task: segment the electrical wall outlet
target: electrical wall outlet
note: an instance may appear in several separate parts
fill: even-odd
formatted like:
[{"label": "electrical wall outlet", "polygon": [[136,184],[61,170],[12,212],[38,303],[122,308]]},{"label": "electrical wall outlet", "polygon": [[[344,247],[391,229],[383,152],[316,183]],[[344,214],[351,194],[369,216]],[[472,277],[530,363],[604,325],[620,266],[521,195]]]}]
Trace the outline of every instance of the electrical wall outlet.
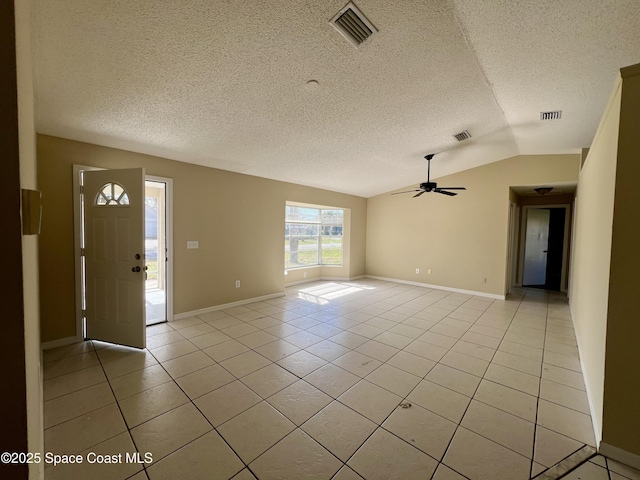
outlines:
[{"label": "electrical wall outlet", "polygon": [[197,241],[187,241],[187,249],[198,249],[199,247],[199,242]]},{"label": "electrical wall outlet", "polygon": [[417,275],[418,274],[420,273],[420,269],[418,268],[417,267],[415,271]]},{"label": "electrical wall outlet", "polygon": [[428,269],[427,272],[428,275],[431,275],[432,274],[432,270],[430,269]]},{"label": "electrical wall outlet", "polygon": [[240,284],[240,280],[236,280],[235,283],[235,288],[240,288],[241,282]]}]

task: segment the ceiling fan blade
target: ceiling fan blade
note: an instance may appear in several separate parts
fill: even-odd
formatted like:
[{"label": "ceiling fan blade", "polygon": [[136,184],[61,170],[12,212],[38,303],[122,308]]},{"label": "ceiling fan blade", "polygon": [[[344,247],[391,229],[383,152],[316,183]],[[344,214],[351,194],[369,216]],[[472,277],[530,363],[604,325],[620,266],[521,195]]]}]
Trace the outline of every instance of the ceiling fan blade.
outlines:
[{"label": "ceiling fan blade", "polygon": [[415,190],[406,191],[393,193],[391,195],[401,194],[408,193],[416,192],[420,192],[423,190],[419,189],[415,189]]},{"label": "ceiling fan blade", "polygon": [[419,191],[421,192],[413,196],[413,198],[418,197],[423,194],[427,192],[425,191]]},{"label": "ceiling fan blade", "polygon": [[464,187],[439,187],[440,189],[453,190],[466,190],[466,188]]},{"label": "ceiling fan blade", "polygon": [[443,190],[439,188],[435,190],[435,192],[443,194],[450,196],[455,196],[458,194],[456,193],[450,192]]}]

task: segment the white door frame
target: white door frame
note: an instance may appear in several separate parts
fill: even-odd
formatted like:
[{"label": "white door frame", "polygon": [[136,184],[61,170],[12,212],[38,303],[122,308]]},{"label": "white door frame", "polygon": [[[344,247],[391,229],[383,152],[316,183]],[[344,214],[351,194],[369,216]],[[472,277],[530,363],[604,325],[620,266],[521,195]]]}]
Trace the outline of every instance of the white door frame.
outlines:
[{"label": "white door frame", "polygon": [[[83,170],[103,170],[105,168],[73,164],[74,227],[74,260],[76,303],[75,315],[76,319],[75,339],[79,342],[84,341],[86,331],[82,313],[84,302],[83,280],[84,274],[82,267],[81,250],[81,237],[83,233],[82,215],[80,201],[80,175]],[[166,301],[167,321],[173,321],[173,179],[151,175],[145,175],[145,180],[161,182],[166,183],[166,236],[167,240],[166,285]]]},{"label": "white door frame", "polygon": [[550,205],[527,205],[523,206],[520,233],[519,275],[518,276],[519,285],[522,285],[524,262],[524,252],[526,235],[522,235],[526,230],[528,210],[533,209],[540,209],[561,208],[565,208],[564,234],[563,241],[563,249],[560,291],[566,293],[567,291],[566,287],[567,263],[567,259],[569,240],[569,217],[571,206],[570,204],[552,204]]}]

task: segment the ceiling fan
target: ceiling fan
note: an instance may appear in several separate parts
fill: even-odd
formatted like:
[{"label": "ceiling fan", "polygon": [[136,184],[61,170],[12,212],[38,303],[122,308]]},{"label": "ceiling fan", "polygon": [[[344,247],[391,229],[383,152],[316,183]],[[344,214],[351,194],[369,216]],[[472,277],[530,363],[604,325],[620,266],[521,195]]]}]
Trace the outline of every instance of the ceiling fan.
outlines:
[{"label": "ceiling fan", "polygon": [[433,182],[430,182],[430,162],[435,154],[429,154],[424,157],[428,162],[428,177],[427,182],[421,183],[419,189],[393,193],[392,195],[416,192],[418,192],[413,198],[417,197],[425,193],[434,192],[444,194],[450,196],[455,196],[458,194],[447,190],[466,190],[466,187],[437,187],[437,183]]}]

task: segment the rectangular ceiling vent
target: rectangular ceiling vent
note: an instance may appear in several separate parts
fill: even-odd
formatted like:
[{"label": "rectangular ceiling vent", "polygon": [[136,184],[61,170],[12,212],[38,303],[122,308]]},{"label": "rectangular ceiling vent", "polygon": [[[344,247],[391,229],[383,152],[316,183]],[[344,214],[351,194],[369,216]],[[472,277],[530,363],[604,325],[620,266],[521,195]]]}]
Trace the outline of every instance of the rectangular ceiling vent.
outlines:
[{"label": "rectangular ceiling vent", "polygon": [[561,119],[562,113],[561,109],[557,111],[540,112],[540,119],[541,121],[552,120],[557,120]]},{"label": "rectangular ceiling vent", "polygon": [[354,46],[358,48],[369,38],[378,31],[373,25],[359,10],[351,1],[330,21],[331,25],[335,28]]},{"label": "rectangular ceiling vent", "polygon": [[471,134],[467,130],[464,131],[457,134],[453,135],[456,140],[460,142],[461,142],[470,138],[471,138]]}]

